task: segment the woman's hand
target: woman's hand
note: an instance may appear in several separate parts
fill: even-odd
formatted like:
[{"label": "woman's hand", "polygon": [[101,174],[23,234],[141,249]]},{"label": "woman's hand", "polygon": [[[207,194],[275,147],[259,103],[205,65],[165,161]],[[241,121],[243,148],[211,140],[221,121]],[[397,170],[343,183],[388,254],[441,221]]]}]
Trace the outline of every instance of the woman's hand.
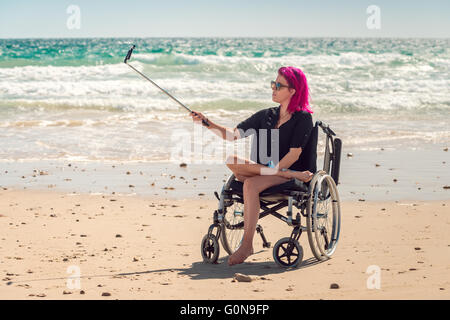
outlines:
[{"label": "woman's hand", "polygon": [[[201,113],[200,112],[192,111],[191,114],[190,114],[194,122],[194,123],[198,123],[204,125],[206,124],[204,123],[208,123],[208,119]],[[202,121],[206,121],[205,122],[204,122]]]}]

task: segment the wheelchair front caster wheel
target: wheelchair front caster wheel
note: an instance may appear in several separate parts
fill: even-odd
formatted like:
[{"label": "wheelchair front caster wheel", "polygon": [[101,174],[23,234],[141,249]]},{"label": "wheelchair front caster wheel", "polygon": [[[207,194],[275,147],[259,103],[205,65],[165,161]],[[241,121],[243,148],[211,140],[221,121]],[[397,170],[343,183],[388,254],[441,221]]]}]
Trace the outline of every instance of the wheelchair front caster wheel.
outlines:
[{"label": "wheelchair front caster wheel", "polygon": [[203,238],[201,244],[201,252],[203,260],[206,263],[217,263],[217,262],[219,255],[219,244],[217,238],[212,234],[206,234]]},{"label": "wheelchair front caster wheel", "polygon": [[271,242],[265,242],[267,243],[263,244],[263,248],[270,248],[271,246]]},{"label": "wheelchair front caster wheel", "polygon": [[273,257],[275,262],[280,266],[284,268],[293,268],[298,266],[302,262],[303,258],[303,247],[299,244],[297,240],[292,239],[287,237],[281,239],[274,245],[273,252]]}]

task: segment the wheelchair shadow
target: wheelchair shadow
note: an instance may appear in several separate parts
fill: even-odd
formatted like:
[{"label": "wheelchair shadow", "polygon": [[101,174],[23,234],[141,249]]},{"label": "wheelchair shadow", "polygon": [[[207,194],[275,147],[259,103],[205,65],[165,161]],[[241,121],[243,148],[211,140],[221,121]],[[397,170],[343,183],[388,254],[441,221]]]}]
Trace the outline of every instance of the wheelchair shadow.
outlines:
[{"label": "wheelchair shadow", "polygon": [[223,257],[218,260],[218,263],[214,264],[209,264],[202,262],[204,261],[194,262],[190,267],[182,268],[171,268],[151,270],[139,272],[121,273],[117,275],[124,276],[137,275],[178,271],[180,275],[184,275],[188,276],[193,280],[218,279],[228,279],[233,278],[235,273],[241,273],[253,276],[264,276],[289,272],[314,266],[322,262],[312,257],[305,260],[296,268],[282,268],[272,261],[264,262],[246,262],[242,264],[231,266],[228,265],[228,257]]}]

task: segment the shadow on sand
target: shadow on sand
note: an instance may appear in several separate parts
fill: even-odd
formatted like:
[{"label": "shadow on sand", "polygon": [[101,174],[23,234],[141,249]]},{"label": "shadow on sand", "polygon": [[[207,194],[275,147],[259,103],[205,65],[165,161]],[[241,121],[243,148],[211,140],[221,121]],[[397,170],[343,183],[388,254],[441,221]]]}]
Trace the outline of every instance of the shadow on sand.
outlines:
[{"label": "shadow on sand", "polygon": [[296,268],[282,268],[280,267],[272,261],[264,262],[246,262],[242,264],[231,266],[227,264],[228,257],[224,257],[219,259],[217,264],[209,264],[202,262],[204,261],[194,262],[190,267],[182,268],[171,268],[151,270],[139,272],[120,273],[116,276],[126,276],[137,275],[178,271],[180,275],[185,275],[194,280],[215,279],[226,279],[233,278],[235,273],[241,273],[253,276],[264,276],[289,272],[313,266],[320,263],[318,260],[312,257],[305,260]]},{"label": "shadow on sand", "polygon": [[[312,257],[305,260],[296,268],[282,268],[272,261],[260,262],[245,262],[239,265],[229,266],[227,262],[228,257],[221,257],[216,264],[209,264],[202,261],[194,262],[190,267],[180,268],[170,268],[130,272],[110,274],[85,275],[78,277],[81,279],[88,278],[97,278],[108,277],[119,278],[128,276],[160,273],[169,272],[178,272],[178,274],[188,276],[193,280],[216,279],[228,279],[233,278],[235,273],[240,273],[252,276],[264,276],[289,272],[314,266],[322,262]],[[37,279],[33,279],[14,281],[10,281],[6,283],[7,286],[14,284],[37,281],[41,281],[60,280],[67,279],[67,277],[55,277],[57,278]]]}]

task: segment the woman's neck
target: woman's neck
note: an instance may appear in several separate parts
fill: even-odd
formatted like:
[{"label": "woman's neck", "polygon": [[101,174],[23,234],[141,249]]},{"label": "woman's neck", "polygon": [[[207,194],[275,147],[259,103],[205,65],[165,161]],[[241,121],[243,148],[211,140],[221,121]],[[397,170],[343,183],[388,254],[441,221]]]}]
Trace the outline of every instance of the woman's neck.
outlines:
[{"label": "woman's neck", "polygon": [[288,104],[280,104],[280,117],[286,116],[289,113],[288,108]]}]

